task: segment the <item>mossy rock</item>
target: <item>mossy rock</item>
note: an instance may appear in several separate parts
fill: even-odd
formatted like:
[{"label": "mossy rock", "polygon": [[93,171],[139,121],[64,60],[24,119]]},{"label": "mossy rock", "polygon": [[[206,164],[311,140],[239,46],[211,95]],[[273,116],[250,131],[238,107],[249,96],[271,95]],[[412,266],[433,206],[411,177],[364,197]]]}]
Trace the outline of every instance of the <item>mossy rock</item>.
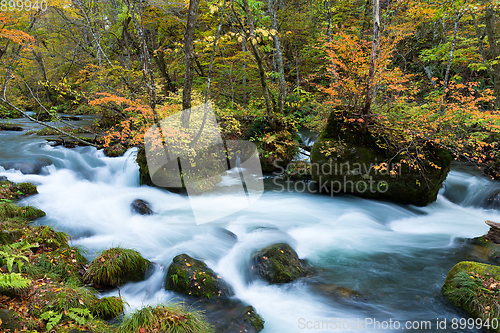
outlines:
[{"label": "mossy rock", "polygon": [[23,328],[21,324],[22,320],[17,313],[11,310],[3,309],[4,310],[0,310],[0,326],[1,332],[12,332],[19,331]]},{"label": "mossy rock", "polygon": [[224,281],[202,261],[195,259],[185,254],[182,254],[175,257],[167,272],[167,276],[166,289],[185,294],[191,296],[208,299],[216,297],[231,296],[234,294],[230,286]]},{"label": "mossy rock", "polygon": [[264,327],[264,321],[257,313],[253,307],[235,298],[215,298],[208,300],[197,300],[192,306],[206,313],[207,319],[214,327],[216,332],[221,333],[243,332],[252,333],[256,333],[262,331]]},{"label": "mossy rock", "polygon": [[333,299],[337,301],[347,300],[352,301],[366,301],[367,299],[365,296],[358,292],[347,287],[333,284],[315,283],[310,287],[314,290],[323,296]]},{"label": "mossy rock", "polygon": [[212,326],[206,320],[205,316],[199,311],[188,309],[181,305],[168,305],[160,304],[154,307],[150,306],[144,307],[126,316],[121,324],[117,327],[117,333],[122,333],[141,332],[143,328],[147,332],[185,332],[208,333],[214,333]]},{"label": "mossy rock", "polygon": [[63,232],[58,232],[54,230],[48,226],[39,226],[37,227],[31,227],[26,230],[25,229],[24,238],[25,241],[31,244],[38,244],[39,247],[44,250],[52,250],[64,247],[68,247],[68,242],[71,238],[69,235]]},{"label": "mossy rock", "polygon": [[16,183],[6,180],[0,182],[0,200],[18,200],[27,196],[33,195],[38,193],[36,186],[31,183],[23,182],[25,183]]},{"label": "mossy rock", "polygon": [[88,309],[92,315],[102,319],[108,319],[116,317],[123,311],[124,306],[123,299],[116,297],[106,297],[102,299],[97,298],[97,291],[86,287],[73,286],[57,283],[47,283],[49,284],[41,285],[34,289],[28,300],[28,312],[35,317],[39,317],[43,312],[52,311],[59,313],[67,311],[73,308]]},{"label": "mossy rock", "polygon": [[106,146],[103,150],[104,154],[108,157],[117,157],[121,156],[127,151],[127,147],[126,147],[120,143],[118,144],[107,147]]},{"label": "mossy rock", "polygon": [[[500,267],[492,265],[469,261],[465,261],[457,264],[450,270],[444,283],[442,290],[444,296],[456,306],[469,314],[472,318],[481,318],[483,323],[487,321],[491,323],[494,318],[498,319],[500,316],[500,306],[499,302],[500,296]],[[491,331],[500,332],[500,328]]]},{"label": "mossy rock", "polygon": [[150,263],[149,261],[141,256],[139,252],[131,249],[125,249],[117,247],[106,250],[100,253],[97,258],[92,261],[83,278],[86,283],[90,283],[98,287],[116,287],[128,282],[144,280],[146,269]]},{"label": "mossy rock", "polygon": [[269,246],[255,254],[252,258],[252,272],[272,284],[283,283],[288,283],[294,281],[299,278],[307,275],[311,272],[305,261],[300,259],[295,251],[287,244],[283,243],[280,243]]},{"label": "mossy rock", "polygon": [[7,202],[3,202],[5,203],[0,203],[0,219],[4,220],[4,219],[17,217],[28,220],[33,220],[37,218],[42,217],[46,215],[43,211],[37,208],[30,206],[18,206],[15,204]]},{"label": "mossy rock", "polygon": [[[377,145],[377,139],[368,133],[364,134],[354,128],[347,128],[337,120],[337,112],[332,112],[324,129],[311,150],[311,174],[320,192],[332,194],[341,193],[347,193],[374,199],[383,199],[399,203],[420,206],[424,206],[436,200],[438,192],[450,169],[452,158],[449,151],[429,145],[420,152],[424,157],[419,162],[421,167],[418,171],[402,161],[401,155],[395,156]],[[390,162],[387,168],[377,169],[380,164]]]}]

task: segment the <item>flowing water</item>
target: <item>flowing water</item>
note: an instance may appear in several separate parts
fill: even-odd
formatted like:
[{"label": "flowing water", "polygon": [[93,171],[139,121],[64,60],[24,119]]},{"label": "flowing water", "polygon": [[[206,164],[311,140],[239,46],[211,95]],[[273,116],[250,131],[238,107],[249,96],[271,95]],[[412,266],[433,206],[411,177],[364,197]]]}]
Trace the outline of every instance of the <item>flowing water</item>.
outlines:
[{"label": "flowing water", "polygon": [[[451,320],[465,316],[453,308],[441,295],[441,287],[448,271],[460,260],[482,260],[465,239],[485,234],[488,229],[484,220],[500,220],[500,211],[478,208],[490,195],[500,191],[500,184],[488,180],[471,170],[458,165],[449,175],[436,202],[424,208],[413,207],[347,196],[331,196],[282,191],[271,176],[265,179],[266,191],[258,201],[246,209],[212,223],[196,225],[188,198],[159,189],[139,185],[138,167],[135,161],[135,148],[118,158],[106,158],[102,152],[89,147],[65,148],[48,146],[43,139],[14,132],[0,132],[0,163],[13,160],[52,161],[52,165],[44,166],[40,175],[34,175],[0,167],[0,174],[15,182],[28,181],[38,184],[39,194],[25,199],[21,203],[37,206],[48,214],[37,222],[67,232],[73,237],[72,244],[86,247],[90,259],[99,251],[114,246],[132,247],[157,265],[146,281],[128,284],[120,288],[120,293],[134,309],[146,304],[179,300],[180,296],[163,289],[167,267],[175,255],[185,253],[204,261],[233,287],[236,297],[252,305],[265,321],[264,333],[301,332],[335,332],[327,324],[373,318],[379,322],[400,321],[403,328],[406,321],[432,321],[433,328],[426,331],[437,331],[436,320],[447,320],[447,331],[461,331],[451,328]],[[318,271],[314,277],[285,285],[269,285],[261,281],[250,281],[248,274],[251,254],[264,247],[279,242],[287,242]],[[317,288],[330,284],[350,288],[361,296],[354,299],[336,298],[324,288]],[[135,198],[149,201],[156,214],[148,216],[133,214],[130,205]],[[217,206],[206,197],[206,210],[217,210]],[[377,327],[365,326],[364,331],[378,331]],[[238,174],[229,173],[226,182]]]}]

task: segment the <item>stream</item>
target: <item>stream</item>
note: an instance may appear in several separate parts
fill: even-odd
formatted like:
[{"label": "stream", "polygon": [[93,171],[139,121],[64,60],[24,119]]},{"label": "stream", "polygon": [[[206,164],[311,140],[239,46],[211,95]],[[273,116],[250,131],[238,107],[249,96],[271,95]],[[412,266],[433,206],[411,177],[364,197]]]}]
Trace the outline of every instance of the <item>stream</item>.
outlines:
[{"label": "stream", "polygon": [[[399,321],[402,331],[408,321],[416,331],[416,323],[429,320],[433,325],[427,332],[473,332],[451,328],[452,321],[466,316],[451,306],[441,294],[441,288],[448,272],[458,261],[469,260],[483,261],[466,239],[484,235],[488,230],[485,220],[500,221],[500,210],[480,208],[491,195],[500,191],[500,183],[486,179],[472,168],[462,164],[454,165],[436,201],[424,208],[346,196],[334,196],[282,191],[271,176],[265,176],[265,191],[261,198],[245,209],[211,223],[197,225],[187,197],[147,186],[139,186],[139,173],[135,159],[136,149],[130,149],[122,157],[108,158],[102,152],[90,147],[67,148],[50,146],[40,137],[24,136],[22,132],[0,131],[0,165],[21,161],[30,161],[41,169],[39,174],[22,174],[19,170],[0,168],[0,174],[15,182],[32,182],[38,185],[39,194],[25,199],[20,204],[37,206],[48,214],[37,222],[68,233],[72,236],[72,245],[84,246],[91,260],[98,252],[114,246],[134,248],[148,259],[157,264],[146,281],[122,285],[120,292],[130,306],[127,311],[149,304],[181,300],[180,295],[164,290],[164,276],[174,256],[183,253],[204,261],[234,288],[236,298],[253,306],[265,322],[264,333],[335,332],[331,325],[362,321],[364,332],[391,331],[384,323]],[[315,267],[317,273],[312,277],[284,285],[269,285],[261,281],[250,281],[248,273],[252,254],[266,246],[281,242],[288,243]],[[346,287],[360,294],[356,299],[334,297],[324,288],[317,288],[318,284]],[[134,214],[129,206],[135,198],[148,201],[156,215],[144,216]],[[27,129],[39,128],[23,119],[11,122]],[[447,328],[439,331],[436,322],[446,320]],[[205,197],[207,211],[218,209]],[[380,326],[368,325],[369,320],[381,322]],[[351,326],[340,331],[357,331]],[[108,294],[118,295],[116,289]]]}]

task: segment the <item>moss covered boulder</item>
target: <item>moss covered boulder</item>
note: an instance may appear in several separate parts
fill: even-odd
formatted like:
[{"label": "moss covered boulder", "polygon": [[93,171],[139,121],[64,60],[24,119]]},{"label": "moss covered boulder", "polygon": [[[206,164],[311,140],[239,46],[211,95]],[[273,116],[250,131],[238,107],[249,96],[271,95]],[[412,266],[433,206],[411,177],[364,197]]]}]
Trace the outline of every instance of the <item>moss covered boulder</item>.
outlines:
[{"label": "moss covered boulder", "polygon": [[228,284],[224,281],[202,261],[195,259],[185,254],[182,254],[175,257],[167,272],[167,280],[165,289],[174,291],[191,296],[210,299],[216,297],[232,296],[234,293]]},{"label": "moss covered boulder", "polygon": [[120,143],[118,144],[107,147],[106,146],[103,150],[104,154],[108,157],[117,157],[121,156],[127,151],[127,147],[126,147]]},{"label": "moss covered boulder", "polygon": [[[487,320],[490,324],[495,317],[497,321],[500,316],[500,267],[492,265],[468,261],[464,261],[457,264],[450,270],[444,283],[442,290],[444,296],[459,308],[465,311],[472,317],[482,319],[483,323]],[[492,331],[500,332],[500,328]]]},{"label": "moss covered boulder", "polygon": [[252,265],[251,269],[253,274],[259,276],[272,284],[283,283],[288,283],[305,276],[311,272],[305,261],[300,259],[295,251],[288,244],[280,243],[269,246],[255,254],[252,258]]},{"label": "moss covered boulder", "polygon": [[147,259],[143,258],[137,251],[129,249],[125,249],[117,247],[106,250],[102,252],[93,260],[85,273],[83,278],[86,283],[90,283],[98,287],[109,287],[113,288],[132,281],[142,281],[145,277],[146,269],[150,263]]},{"label": "moss covered boulder", "polygon": [[17,200],[25,197],[31,195],[37,194],[38,192],[36,186],[30,183],[16,183],[6,180],[0,182],[0,200],[6,200],[4,201],[13,200]]},{"label": "moss covered boulder", "polygon": [[424,206],[436,200],[438,192],[450,169],[452,157],[448,151],[429,145],[423,150],[419,152],[422,156],[419,170],[410,167],[403,160],[401,155],[390,154],[387,150],[380,148],[380,139],[369,134],[364,134],[354,128],[346,127],[345,123],[337,121],[339,116],[336,112],[332,112],[324,129],[311,150],[311,163],[310,167],[312,178],[320,192],[333,194],[340,193],[348,193],[368,198],[383,199],[405,204]]}]

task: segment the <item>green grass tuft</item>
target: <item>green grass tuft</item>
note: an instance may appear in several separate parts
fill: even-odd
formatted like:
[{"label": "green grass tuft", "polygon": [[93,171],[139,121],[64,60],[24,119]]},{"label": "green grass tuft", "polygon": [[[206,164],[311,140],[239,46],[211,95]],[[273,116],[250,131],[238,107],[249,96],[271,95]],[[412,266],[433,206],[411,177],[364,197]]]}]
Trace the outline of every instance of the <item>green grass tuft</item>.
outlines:
[{"label": "green grass tuft", "polygon": [[133,250],[116,247],[101,252],[97,258],[92,261],[84,276],[85,283],[91,283],[97,286],[114,287],[121,285],[129,281],[139,281],[144,279],[145,271],[149,263],[149,261],[141,256],[137,251]]},{"label": "green grass tuft", "polygon": [[103,319],[109,319],[114,318],[118,316],[123,312],[124,308],[124,304],[123,300],[119,297],[105,297],[100,299],[93,309],[93,315]]},{"label": "green grass tuft", "polygon": [[125,317],[123,321],[117,330],[117,333],[141,332],[141,328],[146,332],[185,333],[213,333],[214,331],[211,325],[207,322],[205,317],[200,311],[187,309],[182,305],[167,305],[161,304],[154,307],[147,306]]}]

